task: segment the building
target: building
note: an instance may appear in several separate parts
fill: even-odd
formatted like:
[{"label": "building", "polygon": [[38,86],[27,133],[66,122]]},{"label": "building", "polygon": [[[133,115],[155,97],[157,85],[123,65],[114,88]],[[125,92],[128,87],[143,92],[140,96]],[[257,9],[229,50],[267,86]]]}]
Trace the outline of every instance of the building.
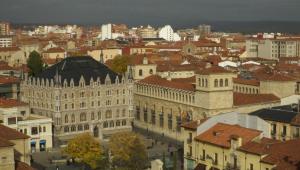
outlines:
[{"label": "building", "polygon": [[185,169],[190,169],[191,167],[195,167],[196,163],[195,164],[195,160],[191,159],[193,154],[189,154],[194,152],[197,147],[194,138],[199,135],[203,133],[213,127],[219,123],[230,125],[237,125],[241,127],[259,130],[262,134],[262,136],[270,138],[270,131],[271,127],[269,123],[260,118],[259,117],[241,113],[233,112],[229,112],[227,113],[222,113],[218,115],[212,117],[199,120],[195,120],[190,122],[184,123],[182,126],[182,132],[183,130],[182,136],[184,136],[184,161]]},{"label": "building", "polygon": [[173,139],[179,141],[183,141],[180,128],[181,124],[194,120],[210,117],[226,112],[235,111],[243,113],[247,113],[262,108],[276,106],[280,104],[280,99],[272,94],[245,94],[233,92],[233,78],[237,76],[233,73],[217,66],[212,66],[197,72],[196,73],[194,78],[181,79],[180,81],[168,80],[155,75],[150,76],[135,83],[135,92],[134,96],[135,112],[135,127],[156,133]]},{"label": "building", "polygon": [[10,23],[6,22],[0,22],[0,35],[9,35],[10,33]]},{"label": "building", "polygon": [[282,140],[282,141],[294,139],[298,139],[300,136],[300,114],[298,113],[298,109],[299,109],[297,104],[292,104],[294,105],[276,106],[278,107],[267,108],[261,109],[250,113],[250,115],[254,115],[257,116],[266,121],[271,125],[270,134],[273,139]]},{"label": "building", "polygon": [[63,48],[57,47],[52,47],[54,48],[50,48],[45,51],[42,53],[42,57],[45,59],[62,59],[66,57],[66,52]]},{"label": "building", "polygon": [[13,37],[8,35],[0,35],[0,48],[3,47],[12,47],[13,45]]},{"label": "building", "polygon": [[2,124],[6,126],[16,130],[26,135],[30,136],[30,146],[31,152],[44,151],[49,148],[52,148],[53,144],[52,143],[52,119],[42,116],[30,114],[30,109],[27,103],[20,102],[14,99],[8,99],[0,98],[0,120]]},{"label": "building", "polygon": [[133,57],[131,57],[127,68],[127,72],[130,73],[134,81],[135,80],[140,80],[152,75],[155,75],[156,73],[156,64],[153,63],[149,61],[146,55],[136,55]]},{"label": "building", "polygon": [[203,25],[199,25],[198,28],[199,33],[201,37],[209,35],[211,32],[211,26],[209,25],[201,24]]},{"label": "building", "polygon": [[126,76],[120,76],[101,63],[88,56],[82,56],[78,57],[68,57],[56,64],[48,68],[36,77],[27,77],[21,82],[22,101],[29,103],[33,114],[43,115],[52,118],[54,122],[54,134],[58,139],[65,140],[72,138],[75,135],[85,132],[91,132],[95,137],[104,138],[109,137],[112,133],[131,129],[131,123],[133,118],[132,113],[132,95],[133,81]]},{"label": "building", "polygon": [[20,79],[16,77],[12,76],[0,76],[0,97],[3,98],[8,98],[19,99],[20,91]]},{"label": "building", "polygon": [[273,38],[261,38],[257,37],[259,38],[250,38],[246,40],[246,53],[247,57],[252,58],[256,58],[254,57],[260,58],[278,60],[283,57],[299,57],[300,55],[300,39],[298,38],[279,38],[281,37]]},{"label": "building", "polygon": [[0,162],[0,169],[13,170],[21,170],[23,169],[28,170],[32,170],[34,169],[30,167],[30,150],[29,145],[30,137],[22,133],[10,128],[0,124],[0,153],[1,157]]},{"label": "building", "polygon": [[101,30],[101,39],[102,41],[108,39],[112,39],[112,24],[108,23],[110,24],[106,24],[102,25]]},{"label": "building", "polygon": [[142,27],[137,29],[137,35],[142,38],[144,39],[147,38],[145,39],[152,38],[157,38],[157,33],[155,29],[149,25],[146,27]]},{"label": "building", "polygon": [[183,126],[183,127],[187,133],[185,133],[186,140],[185,141],[185,163],[184,170],[208,170],[212,169],[217,170],[225,169],[252,170],[269,170],[273,169],[275,170],[288,169],[295,170],[299,169],[299,164],[300,160],[299,153],[296,148],[300,141],[299,139],[287,141],[283,142],[265,137],[262,131],[255,129],[246,128],[237,124],[230,124],[218,123],[199,133],[199,128],[203,124],[190,123]]},{"label": "building", "polygon": [[0,48],[0,61],[2,61],[7,62],[9,66],[19,66],[23,64],[27,64],[27,60],[25,56],[24,55],[23,51],[18,47],[4,47]]},{"label": "building", "polygon": [[181,40],[180,36],[176,33],[175,34],[171,26],[169,25],[167,25],[163,27],[158,31],[158,36],[159,38],[163,38],[168,41],[179,41]]},{"label": "building", "polygon": [[104,63],[108,60],[112,60],[113,59],[117,56],[120,55],[122,55],[122,49],[117,47],[112,47],[108,48],[96,47],[98,48],[94,48],[87,51],[87,55],[88,55],[94,58],[95,60],[100,61]]}]

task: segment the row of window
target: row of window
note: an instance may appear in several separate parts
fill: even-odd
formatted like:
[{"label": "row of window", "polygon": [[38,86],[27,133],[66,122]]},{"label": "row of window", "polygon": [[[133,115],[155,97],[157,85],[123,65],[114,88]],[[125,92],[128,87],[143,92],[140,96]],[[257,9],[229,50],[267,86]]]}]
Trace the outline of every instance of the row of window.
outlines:
[{"label": "row of window", "polygon": [[259,90],[255,88],[246,87],[240,86],[234,86],[234,89],[236,92],[250,94],[258,94],[259,92]]},{"label": "row of window", "polygon": [[[80,125],[82,124],[78,125],[64,126],[64,131],[65,133],[70,132],[82,131],[86,131],[89,130],[90,127],[89,124]],[[103,124],[103,128],[110,128],[122,126],[126,126],[127,125],[127,121],[125,120],[116,120],[118,121],[113,122],[115,121],[105,121]]]},{"label": "row of window", "polygon": [[[31,133],[31,135],[36,135],[43,132],[46,132],[46,128],[44,125],[43,127],[39,126],[40,127],[33,127],[29,128]],[[20,132],[25,134],[29,133],[27,131],[27,128],[23,128],[25,129],[19,129]]]},{"label": "row of window", "polygon": [[173,100],[175,100],[180,102],[191,103],[189,104],[195,103],[195,99],[194,94],[185,92],[186,91],[179,91],[165,88],[161,87],[154,87],[137,84],[136,87],[138,92],[148,95],[155,96],[153,97],[167,98]]},{"label": "row of window", "polygon": [[[89,114],[84,112],[79,114],[79,120],[80,122],[87,121],[87,119],[88,115],[90,119],[88,120],[100,120],[102,119],[102,115],[101,111],[98,111],[97,114],[93,112],[92,112]],[[66,114],[64,117],[64,122],[67,123],[75,123],[75,114],[71,114],[71,115]],[[115,118],[124,117],[126,117],[126,109],[122,109],[122,113],[118,108],[115,113]],[[107,110],[105,113],[104,117],[105,119],[109,119],[113,118],[113,115],[111,110]],[[97,115],[97,119],[96,117]]]}]

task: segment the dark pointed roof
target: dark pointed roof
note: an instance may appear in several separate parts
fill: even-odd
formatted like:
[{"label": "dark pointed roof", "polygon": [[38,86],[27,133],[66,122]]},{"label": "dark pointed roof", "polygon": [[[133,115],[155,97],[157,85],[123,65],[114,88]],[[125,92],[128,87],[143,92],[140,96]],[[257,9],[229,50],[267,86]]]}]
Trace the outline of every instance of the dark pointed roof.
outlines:
[{"label": "dark pointed roof", "polygon": [[50,67],[45,70],[40,74],[36,77],[47,79],[51,79],[55,80],[55,77],[58,71],[58,75],[61,76],[61,82],[62,84],[66,78],[68,84],[72,78],[74,82],[74,86],[78,86],[79,85],[79,81],[82,75],[84,77],[86,85],[90,85],[90,80],[92,77],[95,82],[99,76],[102,85],[103,84],[107,75],[107,73],[110,77],[112,83],[114,83],[117,76],[119,76],[119,80],[121,80],[121,76],[116,73],[103,64],[97,61],[91,57],[89,56],[79,56],[75,57],[68,57],[63,60],[60,62]]}]

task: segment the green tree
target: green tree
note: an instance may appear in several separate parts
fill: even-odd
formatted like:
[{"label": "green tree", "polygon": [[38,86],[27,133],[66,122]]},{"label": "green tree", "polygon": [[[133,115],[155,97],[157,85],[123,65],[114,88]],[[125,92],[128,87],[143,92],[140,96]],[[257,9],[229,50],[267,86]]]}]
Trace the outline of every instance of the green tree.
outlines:
[{"label": "green tree", "polygon": [[130,56],[129,58],[129,56],[125,56],[119,55],[117,56],[112,60],[111,67],[112,70],[120,74],[125,73],[127,70],[127,66],[129,63]]},{"label": "green tree", "polygon": [[121,132],[119,133],[115,133],[115,134],[111,136],[109,143],[109,148],[112,154],[112,165],[119,170],[121,168],[125,170],[139,170],[144,169],[145,166],[147,162],[147,159],[146,148],[140,136],[132,132]]},{"label": "green tree", "polygon": [[166,159],[165,152],[163,152],[162,163],[163,161],[163,170],[164,170],[168,169],[166,167]]},{"label": "green tree", "polygon": [[93,169],[95,169],[101,166],[100,164],[103,159],[104,159],[101,150],[100,142],[93,137],[88,133],[84,133],[75,137],[75,138],[69,141],[66,148],[65,148],[63,152],[76,160],[74,161],[80,162],[78,163],[83,163],[89,166]]},{"label": "green tree", "polygon": [[27,61],[27,65],[30,70],[29,73],[30,76],[37,76],[43,69],[43,63],[42,58],[38,52],[34,51],[32,52],[31,52]]}]

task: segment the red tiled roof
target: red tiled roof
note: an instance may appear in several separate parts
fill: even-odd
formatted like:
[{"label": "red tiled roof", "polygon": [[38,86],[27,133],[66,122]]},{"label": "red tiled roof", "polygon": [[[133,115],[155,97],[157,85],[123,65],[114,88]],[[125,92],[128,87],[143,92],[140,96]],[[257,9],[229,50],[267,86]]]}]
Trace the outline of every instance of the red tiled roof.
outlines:
[{"label": "red tiled roof", "polygon": [[277,73],[275,73],[270,76],[264,78],[263,80],[270,81],[295,81],[295,79],[289,76]]},{"label": "red tiled roof", "polygon": [[205,68],[197,72],[198,73],[204,75],[216,74],[225,73],[232,73],[232,72],[225,69],[219,66],[211,66],[207,68]]},{"label": "red tiled roof", "polygon": [[185,123],[182,125],[180,126],[186,129],[193,130],[193,131],[197,130],[197,127],[201,124],[205,122],[207,119],[208,121],[208,118],[204,118],[206,119],[197,120]]},{"label": "red tiled roof", "polygon": [[62,48],[58,47],[53,47],[55,48],[51,48],[44,52],[45,53],[63,53],[66,51]]},{"label": "red tiled roof", "polygon": [[20,81],[20,79],[16,77],[10,76],[0,76],[0,84],[8,84],[19,83]]},{"label": "red tiled roof", "polygon": [[36,170],[34,168],[23,162],[17,161],[15,163],[15,170]]},{"label": "red tiled roof", "polygon": [[13,51],[18,51],[22,50],[18,47],[0,47],[0,52],[4,52]]},{"label": "red tiled roof", "polygon": [[195,140],[198,141],[215,145],[227,148],[231,147],[230,146],[230,141],[233,136],[236,136],[242,138],[242,145],[243,145],[251,141],[257,137],[259,137],[262,132],[257,130],[242,127],[238,125],[232,125],[221,123],[217,123],[217,124],[201,134],[195,137]]},{"label": "red tiled roof", "polygon": [[0,138],[3,138],[9,140],[24,139],[26,139],[31,138],[29,136],[22,133],[16,130],[5,126],[0,124]]},{"label": "red tiled roof", "polygon": [[253,104],[266,103],[276,102],[280,102],[280,98],[272,94],[249,94],[237,93],[233,93],[233,102],[234,106],[249,105]]},{"label": "red tiled roof", "polygon": [[261,83],[257,80],[253,79],[248,80],[248,79],[237,78],[233,78],[233,82],[237,84],[241,84],[253,86],[259,86],[260,84]]},{"label": "red tiled roof", "polygon": [[173,78],[172,81],[175,82],[187,83],[191,83],[192,84],[196,82],[196,80],[195,76],[191,76],[193,77],[183,78]]},{"label": "red tiled roof", "polygon": [[2,138],[0,138],[0,147],[7,147],[15,145],[14,144],[14,143],[11,142],[6,139]]},{"label": "red tiled roof", "polygon": [[267,138],[264,137],[258,141],[253,141],[249,142],[246,144],[240,147],[239,150],[249,153],[255,154],[258,155],[263,155],[267,154],[269,149],[271,145],[278,143],[282,142],[281,141]]},{"label": "red tiled roof", "polygon": [[10,99],[0,98],[0,107],[3,108],[7,108],[21,106],[27,105],[27,103],[24,103],[14,99]]},{"label": "red tiled roof", "polygon": [[184,83],[178,82],[169,81],[156,75],[151,75],[153,76],[146,77],[145,79],[138,81],[138,83],[143,84],[147,84],[156,86],[160,86],[169,88],[185,90],[190,91],[195,91],[195,89],[194,85],[188,83]]}]

